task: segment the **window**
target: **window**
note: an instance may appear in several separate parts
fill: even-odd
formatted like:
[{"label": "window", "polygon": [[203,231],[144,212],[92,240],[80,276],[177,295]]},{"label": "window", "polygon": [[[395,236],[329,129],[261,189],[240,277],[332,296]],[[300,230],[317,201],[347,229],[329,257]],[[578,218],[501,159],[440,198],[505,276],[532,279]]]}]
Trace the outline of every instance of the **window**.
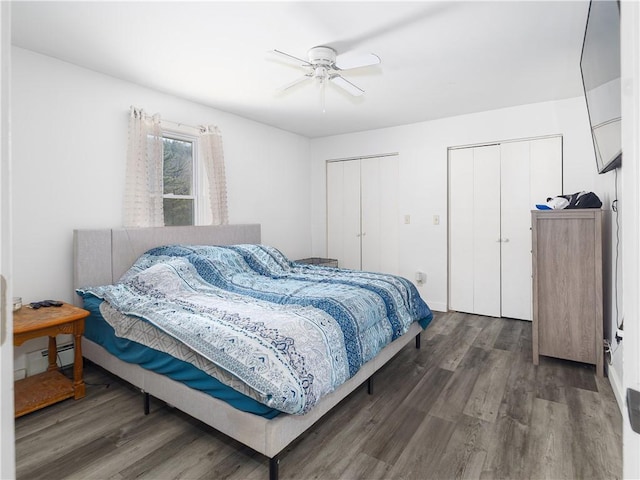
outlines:
[{"label": "window", "polygon": [[169,226],[194,225],[197,217],[196,165],[197,157],[197,138],[170,132],[163,132],[163,197],[164,225]]},{"label": "window", "polygon": [[127,169],[124,198],[123,226],[128,227],[151,227],[183,225],[228,224],[228,214],[226,180],[222,139],[218,127],[214,125],[195,127],[167,121],[177,127],[164,130],[159,114],[149,116],[141,109],[131,106],[130,113],[127,152]]}]

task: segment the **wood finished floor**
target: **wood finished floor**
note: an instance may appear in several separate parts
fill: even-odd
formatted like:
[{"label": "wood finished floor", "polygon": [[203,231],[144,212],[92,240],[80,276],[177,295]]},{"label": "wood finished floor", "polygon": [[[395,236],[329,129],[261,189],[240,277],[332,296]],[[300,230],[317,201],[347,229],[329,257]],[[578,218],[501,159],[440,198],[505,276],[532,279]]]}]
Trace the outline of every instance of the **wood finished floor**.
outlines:
[{"label": "wood finished floor", "polygon": [[[595,377],[595,367],[542,357],[538,368],[531,363],[531,323],[456,313],[439,313],[422,336],[422,349],[416,350],[412,342],[375,376],[374,395],[368,395],[364,384],[281,454],[280,479],[291,479],[614,479],[622,477],[622,419],[608,380]],[[151,414],[144,416],[141,393],[89,363],[84,367],[88,395],[80,401],[68,400],[16,420],[17,479],[191,479],[268,480],[268,459],[161,402],[153,400]]]}]

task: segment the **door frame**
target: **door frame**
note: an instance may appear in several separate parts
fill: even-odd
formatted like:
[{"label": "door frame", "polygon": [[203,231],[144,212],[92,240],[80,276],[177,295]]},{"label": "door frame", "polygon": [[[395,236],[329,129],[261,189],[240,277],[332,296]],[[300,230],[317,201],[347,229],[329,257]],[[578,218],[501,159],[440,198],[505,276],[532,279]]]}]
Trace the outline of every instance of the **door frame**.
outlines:
[{"label": "door frame", "polygon": [[11,160],[10,137],[10,92],[11,64],[11,2],[0,2],[0,166],[0,275],[2,282],[2,296],[0,318],[0,432],[0,478],[15,478],[15,446],[13,370],[13,303],[7,300],[12,297],[12,293],[11,198]]}]

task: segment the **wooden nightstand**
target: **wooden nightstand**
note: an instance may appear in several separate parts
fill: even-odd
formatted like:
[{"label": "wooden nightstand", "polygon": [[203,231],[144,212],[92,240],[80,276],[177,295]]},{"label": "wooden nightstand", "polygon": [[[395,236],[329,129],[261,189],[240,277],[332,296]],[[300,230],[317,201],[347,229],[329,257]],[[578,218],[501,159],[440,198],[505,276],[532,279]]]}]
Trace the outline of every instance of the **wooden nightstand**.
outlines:
[{"label": "wooden nightstand", "polygon": [[308,264],[329,267],[333,267],[338,268],[338,260],[336,259],[316,257],[307,258],[295,260],[296,263]]},{"label": "wooden nightstand", "polygon": [[[89,315],[88,311],[69,304],[64,304],[60,307],[43,307],[35,310],[25,305],[13,314],[13,325],[14,345],[19,346],[28,340],[44,336],[49,336],[48,354],[49,364],[47,371],[15,382],[15,416],[18,417],[52,404],[71,397],[78,399],[85,396],[85,386],[82,375],[83,363],[81,348],[81,337],[84,331],[84,319]],[[57,334],[72,334],[74,338],[74,377],[73,382],[58,370],[57,363],[57,349],[56,338]]]}]

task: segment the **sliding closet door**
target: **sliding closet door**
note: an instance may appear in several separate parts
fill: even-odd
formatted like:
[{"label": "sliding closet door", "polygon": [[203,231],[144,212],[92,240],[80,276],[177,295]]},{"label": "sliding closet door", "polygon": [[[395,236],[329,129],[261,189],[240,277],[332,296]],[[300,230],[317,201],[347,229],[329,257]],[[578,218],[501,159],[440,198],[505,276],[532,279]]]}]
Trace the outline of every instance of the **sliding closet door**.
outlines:
[{"label": "sliding closet door", "polygon": [[340,267],[395,274],[399,272],[399,229],[398,198],[399,156],[389,156],[327,162],[327,255],[331,258],[336,258]]},{"label": "sliding closet door", "polygon": [[504,317],[527,320],[532,320],[531,247],[531,210],[535,204],[531,203],[530,172],[531,167],[530,154],[530,142],[515,142],[503,144],[501,150],[502,157],[501,166],[502,171],[501,194],[501,235],[502,259],[501,266],[502,286],[501,315]]},{"label": "sliding closet door", "polygon": [[449,266],[450,280],[449,299],[450,309],[490,316],[500,316],[500,151],[497,145],[472,148],[451,150],[449,154],[450,182],[449,208],[450,244]]},{"label": "sliding closet door", "polygon": [[530,211],[535,208],[535,204],[543,202],[549,197],[562,194],[562,140],[560,136],[534,140],[506,143],[501,146],[502,164],[502,205],[501,209],[502,249],[502,316],[525,320],[532,320],[531,221]]},{"label": "sliding closet door", "polygon": [[474,257],[474,308],[476,314],[491,316],[500,316],[500,218],[498,213],[500,209],[500,150],[498,145],[474,148],[474,208],[473,213],[474,243],[473,247]]},{"label": "sliding closet door", "polygon": [[360,161],[327,162],[327,253],[329,257],[338,259],[340,268],[360,269],[361,264],[360,235],[361,229],[360,206]]},{"label": "sliding closet door", "polygon": [[474,180],[474,152],[472,148],[449,150],[449,308],[458,311],[473,313],[474,309],[473,240]]},{"label": "sliding closet door", "polygon": [[532,320],[531,239],[531,209],[548,197],[562,194],[562,137],[552,137],[541,139],[507,142],[497,145],[449,150],[450,174],[450,252],[449,256],[450,274],[449,304],[451,309],[478,314]]},{"label": "sliding closet door", "polygon": [[531,162],[530,166],[531,180],[531,200],[532,210],[534,205],[545,201],[547,197],[551,197],[563,194],[562,175],[562,137],[557,136],[541,139],[533,140],[530,142]]},{"label": "sliding closet door", "polygon": [[397,155],[384,157],[361,159],[361,201],[362,235],[361,241],[362,249],[362,270],[398,274],[399,254],[398,176],[399,161]]}]

